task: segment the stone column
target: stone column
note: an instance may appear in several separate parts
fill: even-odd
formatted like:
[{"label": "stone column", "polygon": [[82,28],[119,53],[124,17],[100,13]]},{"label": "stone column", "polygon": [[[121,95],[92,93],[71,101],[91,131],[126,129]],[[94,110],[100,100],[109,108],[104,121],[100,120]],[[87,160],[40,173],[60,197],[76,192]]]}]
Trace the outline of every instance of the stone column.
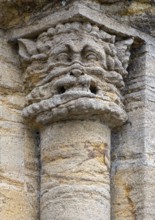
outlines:
[{"label": "stone column", "polygon": [[121,90],[124,86],[123,77],[127,74],[126,70],[130,54],[129,49],[133,41],[132,39],[128,39],[121,41],[116,41],[115,36],[107,33],[101,28],[90,23],[73,22],[62,24],[52,27],[45,32],[41,33],[36,40],[19,39],[19,51],[25,72],[25,83],[28,93],[26,106],[23,111],[24,117],[40,129],[41,137],[41,167],[40,212],[41,220],[58,219],[78,219],[82,220],[93,219],[98,220],[103,219],[110,220],[110,147],[110,134],[113,127],[121,126],[127,119],[122,100]]},{"label": "stone column", "polygon": [[53,125],[46,126],[41,132],[41,153],[42,165],[41,188],[41,220],[52,219],[77,219],[81,220],[92,219],[110,219],[110,186],[109,169],[110,129],[105,125],[98,121],[89,121],[70,120],[72,121],[54,123]]}]

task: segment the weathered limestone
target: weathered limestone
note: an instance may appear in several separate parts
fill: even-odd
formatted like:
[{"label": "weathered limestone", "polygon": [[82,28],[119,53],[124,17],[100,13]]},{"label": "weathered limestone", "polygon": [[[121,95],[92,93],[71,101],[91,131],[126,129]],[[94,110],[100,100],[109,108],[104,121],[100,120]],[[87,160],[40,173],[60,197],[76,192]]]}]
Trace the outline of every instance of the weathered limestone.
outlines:
[{"label": "weathered limestone", "polygon": [[29,120],[33,120],[36,125],[40,127],[41,139],[40,145],[41,149],[41,169],[40,198],[40,217],[42,220],[49,219],[51,215],[55,219],[110,219],[111,212],[110,197],[110,145],[111,133],[110,129],[121,125],[127,120],[127,116],[124,110],[123,99],[121,95],[121,90],[124,86],[123,78],[127,75],[127,70],[130,53],[129,48],[133,42],[133,38],[128,38],[116,41],[116,36],[106,33],[103,29],[89,23],[74,22],[57,25],[40,34],[36,40],[24,39],[19,39],[19,52],[25,73],[25,84],[28,92],[26,106],[23,111],[23,116]]},{"label": "weathered limestone", "polygon": [[132,56],[132,61],[130,65],[128,78],[126,84],[126,104],[128,115],[128,123],[119,131],[113,132],[112,145],[112,163],[111,176],[112,190],[111,192],[113,196],[112,204],[113,204],[112,214],[112,218],[117,220],[124,219],[130,220],[135,219],[150,219],[145,217],[145,192],[144,188],[145,184],[145,175],[144,171],[145,161],[145,100],[145,69],[146,63],[145,54],[143,50],[143,46],[139,46],[133,51]]},{"label": "weathered limestone", "polygon": [[[0,41],[0,219],[9,220],[13,219],[14,220],[32,220],[36,219],[38,207],[37,206],[37,193],[36,195],[37,187],[37,168],[35,158],[36,157],[35,152],[36,147],[33,138],[33,133],[31,134],[26,128],[23,122],[23,118],[21,112],[25,102],[24,93],[22,86],[21,72],[19,70],[19,63],[17,54],[7,42],[7,40],[2,33]],[[33,167],[30,172],[30,165],[28,168],[28,163],[31,164],[33,163]]]},{"label": "weathered limestone", "polygon": [[42,220],[50,219],[51,215],[54,219],[65,219],[69,220],[74,219],[80,220],[93,219],[110,219],[110,178],[109,174],[110,164],[110,129],[98,121],[74,120],[75,121],[70,121],[55,123],[51,126],[48,126],[41,130],[41,156],[42,166],[41,189],[41,202],[40,211]]},{"label": "weathered limestone", "polygon": [[129,69],[129,77],[127,81],[126,103],[129,120],[127,125],[123,126],[122,130],[118,131],[113,134],[112,155],[112,168],[111,175],[113,202],[113,208],[112,219],[139,219],[150,220],[154,219],[154,207],[155,205],[153,192],[155,180],[154,179],[154,135],[153,137],[154,129],[154,77],[154,46],[148,45],[142,45],[133,52],[131,65]]},{"label": "weathered limestone", "polygon": [[64,24],[65,25],[59,24],[55,28],[51,28],[46,32],[42,33],[38,38],[36,42],[25,39],[19,39],[19,47],[20,45],[19,53],[24,65],[30,64],[26,70],[25,75],[26,84],[29,91],[27,98],[27,107],[24,108],[23,115],[28,118],[35,118],[36,122],[44,124],[69,119],[78,119],[95,118],[97,114],[99,118],[110,126],[115,127],[126,121],[127,117],[123,107],[122,98],[119,89],[124,87],[123,77],[127,74],[126,70],[130,54],[128,49],[134,40],[130,39],[122,41],[115,42],[115,36],[112,36],[101,30],[97,26],[93,26],[89,23],[82,24],[77,22]]},{"label": "weathered limestone", "polygon": [[154,166],[155,166],[154,157],[155,153],[154,148],[154,122],[155,118],[154,109],[154,77],[155,59],[155,55],[154,51],[155,47],[150,45],[146,45],[144,48],[145,54],[146,63],[145,70],[145,118],[145,150],[144,157],[145,159],[143,163],[144,177],[144,182],[143,189],[145,198],[144,205],[144,219],[153,219],[155,215],[155,199],[153,195],[155,181],[154,174],[155,171]]},{"label": "weathered limestone", "polygon": [[[0,5],[1,10],[0,19],[0,26],[6,31],[0,31],[0,149],[0,163],[1,167],[0,186],[0,219],[9,220],[24,219],[33,220],[66,219],[85,220],[89,219],[102,220],[154,220],[155,213],[154,184],[154,58],[154,51],[155,39],[149,35],[154,36],[154,2],[150,0],[135,0],[131,1],[117,0],[83,0],[41,1],[23,0],[5,1],[1,0]],[[132,28],[137,27],[140,31]]]}]

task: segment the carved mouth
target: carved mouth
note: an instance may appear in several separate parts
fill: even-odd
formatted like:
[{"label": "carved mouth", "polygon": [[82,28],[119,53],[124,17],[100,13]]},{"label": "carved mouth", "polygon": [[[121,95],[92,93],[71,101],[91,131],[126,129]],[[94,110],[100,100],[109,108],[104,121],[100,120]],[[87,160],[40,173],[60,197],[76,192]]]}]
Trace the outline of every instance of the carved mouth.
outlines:
[{"label": "carved mouth", "polygon": [[87,102],[90,103],[96,100],[98,102],[110,102],[110,101],[109,97],[102,94],[95,94],[100,92],[101,91],[98,92],[98,88],[93,85],[95,84],[91,83],[89,89],[76,87],[66,90],[68,91],[64,91],[63,92],[64,88],[61,88],[61,94],[55,94],[52,98],[45,100],[43,100],[38,103],[34,103],[24,108],[23,112],[23,116],[27,118],[28,117],[32,117],[39,113],[47,111],[54,109],[60,109],[64,106],[66,106],[71,105],[68,103],[77,103],[77,100],[85,100],[85,105],[87,105]]},{"label": "carved mouth", "polygon": [[29,117],[32,118],[32,117],[36,118],[36,122],[39,123],[45,124],[61,120],[82,119],[91,118],[93,119],[97,117],[103,120],[108,122],[108,125],[112,121],[116,124],[124,123],[126,121],[127,117],[121,105],[119,105],[111,101],[112,100],[97,87],[97,84],[92,81],[89,85],[89,87],[76,86],[69,88],[65,88],[64,86],[58,87],[59,94],[55,94],[50,98],[46,100],[43,100],[38,103],[34,103],[23,110],[23,116],[27,118]]},{"label": "carved mouth", "polygon": [[34,103],[24,109],[23,114],[26,117],[32,116],[37,114],[38,113],[51,110],[57,108],[57,109],[62,107],[60,106],[66,106],[70,103],[75,102],[75,103],[80,99],[85,99],[85,101],[91,102],[91,100],[99,100],[103,102],[106,101],[110,101],[110,98],[106,95],[103,92],[100,86],[101,83],[95,79],[88,75],[84,75],[82,76],[77,78],[72,76],[66,76],[60,79],[56,80],[54,84],[53,85],[55,91],[55,95],[54,93],[51,98],[44,100],[43,100],[38,103]]},{"label": "carved mouth", "polygon": [[[107,121],[107,118],[112,116],[114,119],[116,114],[116,118],[121,116],[122,113],[126,119],[126,116],[120,103],[120,102],[116,103],[115,100],[118,97],[112,96],[114,92],[104,79],[99,78],[94,71],[94,75],[84,72],[84,74],[80,73],[77,69],[75,73],[73,70],[64,75],[53,80],[51,84],[46,86],[52,87],[52,94],[49,89],[49,95],[47,98],[36,103],[33,103],[25,108],[24,108],[23,112],[23,116],[27,118],[30,117],[30,118],[35,117],[37,122],[45,124],[49,122],[53,122],[61,120],[72,119],[82,119],[88,117],[98,117],[103,118]],[[123,119],[118,119],[118,121],[126,121]],[[106,112],[112,112],[110,114]]]},{"label": "carved mouth", "polygon": [[72,89],[68,89],[68,90],[64,88],[66,87],[62,86],[57,89],[57,93],[59,94],[70,93],[79,92],[77,91],[82,92],[82,91],[85,92],[91,93],[96,95],[98,91],[98,90],[97,86],[96,86],[92,84],[93,85],[90,85],[89,89],[79,88],[79,87]]},{"label": "carved mouth", "polygon": [[98,94],[99,89],[94,81],[91,81],[87,87],[85,87],[81,85],[71,86],[73,87],[67,88],[67,87],[62,85],[57,87],[57,94],[61,95],[62,94],[74,93],[75,91],[75,93],[80,92],[80,93],[82,92],[87,93],[85,92],[90,93],[96,95]]},{"label": "carved mouth", "polygon": [[97,94],[99,89],[98,89],[96,84],[93,82],[91,82],[89,89],[91,93],[96,95]]}]

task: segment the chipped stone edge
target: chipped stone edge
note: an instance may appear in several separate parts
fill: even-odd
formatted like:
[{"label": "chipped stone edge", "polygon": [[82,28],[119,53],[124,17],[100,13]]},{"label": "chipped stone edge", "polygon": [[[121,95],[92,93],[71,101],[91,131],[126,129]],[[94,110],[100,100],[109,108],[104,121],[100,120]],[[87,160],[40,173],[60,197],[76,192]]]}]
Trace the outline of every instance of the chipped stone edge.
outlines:
[{"label": "chipped stone edge", "polygon": [[9,42],[16,42],[19,38],[28,37],[35,37],[49,28],[59,23],[63,23],[71,21],[78,21],[82,20],[94,22],[94,24],[96,24],[103,27],[106,31],[112,34],[115,34],[124,37],[133,37],[138,41],[143,41],[148,43],[146,44],[154,45],[155,43],[155,39],[149,35],[135,29],[129,26],[125,26],[112,18],[107,17],[107,16],[99,11],[93,10],[86,6],[80,4],[76,4],[76,5],[71,6],[69,10],[63,10],[59,12],[49,15],[40,20],[39,21],[22,28],[10,29],[7,33],[7,37]]}]

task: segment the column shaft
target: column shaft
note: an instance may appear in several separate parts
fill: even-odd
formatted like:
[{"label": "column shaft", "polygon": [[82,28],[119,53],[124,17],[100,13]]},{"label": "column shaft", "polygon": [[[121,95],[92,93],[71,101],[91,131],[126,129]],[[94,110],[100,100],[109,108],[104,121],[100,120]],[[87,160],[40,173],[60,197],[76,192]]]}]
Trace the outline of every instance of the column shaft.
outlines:
[{"label": "column shaft", "polygon": [[102,220],[100,219],[110,220],[110,188],[109,169],[110,131],[108,127],[98,121],[81,121],[77,120],[73,121],[62,122],[47,126],[41,131],[41,158],[42,162],[41,185],[41,220],[57,219],[76,220],[85,220],[89,219]]}]

